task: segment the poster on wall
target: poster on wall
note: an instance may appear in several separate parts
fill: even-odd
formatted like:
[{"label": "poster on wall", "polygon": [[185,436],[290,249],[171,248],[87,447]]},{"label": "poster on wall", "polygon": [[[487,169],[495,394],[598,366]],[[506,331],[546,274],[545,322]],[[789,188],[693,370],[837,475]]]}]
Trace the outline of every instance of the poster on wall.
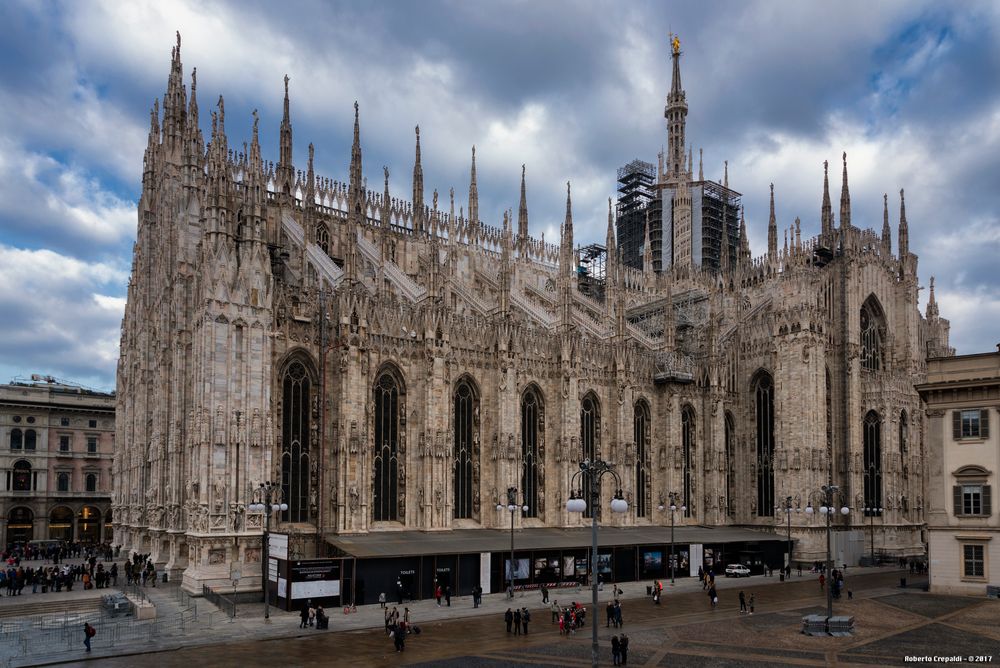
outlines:
[{"label": "poster on wall", "polygon": [[287,579],[279,577],[277,581],[278,583],[278,596],[281,598],[287,598]]},{"label": "poster on wall", "polygon": [[563,577],[566,578],[571,579],[575,577],[575,558],[571,556],[563,556]]},{"label": "poster on wall", "polygon": [[662,551],[643,551],[643,571],[646,573],[652,573],[657,574],[662,572],[663,564],[663,555]]},{"label": "poster on wall", "polygon": [[611,560],[612,555],[610,553],[606,554],[598,554],[597,562],[598,566],[598,573],[602,575],[610,575],[612,571]]},{"label": "poster on wall", "polygon": [[303,599],[333,597],[340,595],[340,580],[314,580],[303,582],[292,582],[292,599]]},{"label": "poster on wall", "polygon": [[288,559],[288,535],[279,533],[270,533],[268,536],[268,548],[269,556],[280,559]]},{"label": "poster on wall", "polygon": [[[515,566],[514,579],[528,579],[530,571],[530,559],[526,558],[517,558],[515,561]],[[505,571],[506,577],[509,581],[511,577],[511,563],[509,559],[505,559]]]},{"label": "poster on wall", "polygon": [[690,552],[691,556],[688,575],[693,577],[697,577],[698,571],[704,565],[704,557],[703,544],[690,544]]}]

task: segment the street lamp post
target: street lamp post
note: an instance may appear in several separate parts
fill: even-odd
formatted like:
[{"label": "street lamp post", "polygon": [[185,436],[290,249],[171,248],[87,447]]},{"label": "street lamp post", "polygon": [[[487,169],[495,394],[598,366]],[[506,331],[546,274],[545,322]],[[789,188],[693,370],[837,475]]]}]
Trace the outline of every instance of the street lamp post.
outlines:
[{"label": "street lamp post", "polygon": [[515,513],[518,509],[526,513],[529,509],[527,505],[518,506],[516,503],[517,487],[509,487],[507,490],[507,506],[498,503],[496,507],[498,511],[502,511],[505,507],[510,513],[510,565],[509,588],[508,592],[511,598],[513,597],[513,587],[515,570],[514,553],[514,521]]},{"label": "street lamp post", "polygon": [[281,486],[277,483],[269,481],[259,483],[258,487],[252,491],[252,502],[248,507],[249,512],[262,512],[264,516],[264,527],[261,559],[262,569],[262,586],[264,597],[264,614],[265,620],[269,621],[269,600],[268,579],[270,516],[275,512],[288,510],[288,504],[280,502],[281,496]]},{"label": "street lamp post", "polygon": [[877,513],[880,516],[883,511],[882,507],[866,506],[864,509],[865,514],[868,515],[870,521],[871,547],[871,565],[875,567],[875,553],[874,530],[874,519]]},{"label": "street lamp post", "polygon": [[[679,495],[673,491],[668,494],[669,500],[669,507],[671,519],[670,559],[670,563],[671,585],[673,586],[675,582],[675,543],[674,539],[675,519],[675,513],[679,508],[682,512],[686,512],[686,505],[682,505],[678,508],[676,501]],[[659,507],[660,511],[664,509],[662,503]]]},{"label": "street lamp post", "polygon": [[598,556],[598,514],[597,510],[600,500],[600,488],[602,476],[609,474],[614,478],[617,490],[611,502],[611,511],[618,513],[628,512],[628,504],[625,500],[621,488],[621,479],[611,465],[601,460],[592,461],[587,459],[580,463],[580,471],[574,474],[571,484],[571,493],[566,505],[567,511],[582,513],[587,510],[587,502],[584,496],[584,490],[575,491],[576,486],[589,481],[590,490],[586,490],[590,500],[592,521],[592,547],[590,563],[592,595],[591,625],[592,629],[592,646],[591,650],[592,666],[596,668],[598,664],[599,647],[597,626],[598,594],[597,560]]},{"label": "street lamp post", "polygon": [[[834,495],[840,495],[840,488],[835,485],[823,485],[821,489],[824,497],[823,505],[819,508],[820,513],[826,516],[826,547],[827,557],[826,562],[827,578],[832,575],[833,567],[831,547],[832,533],[832,517],[837,511],[833,504]],[[827,586],[827,630],[829,631],[830,618],[832,617],[832,598],[833,583],[829,582]],[[845,516],[851,511],[847,506],[843,506],[838,511]],[[813,514],[811,500],[805,511],[808,514]]]},{"label": "street lamp post", "polygon": [[792,508],[792,496],[787,496],[785,500],[785,507],[780,509],[786,513],[787,525],[787,560],[785,565],[788,573],[790,572],[792,561],[792,545],[790,520],[793,509]]}]

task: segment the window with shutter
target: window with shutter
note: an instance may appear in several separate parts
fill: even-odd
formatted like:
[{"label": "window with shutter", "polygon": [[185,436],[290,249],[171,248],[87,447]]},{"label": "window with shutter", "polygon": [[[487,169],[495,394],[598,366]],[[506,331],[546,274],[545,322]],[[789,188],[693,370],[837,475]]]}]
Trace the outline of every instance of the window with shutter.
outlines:
[{"label": "window with shutter", "polygon": [[980,427],[979,436],[984,439],[989,437],[989,409],[982,409],[980,412]]},{"label": "window with shutter", "polygon": [[962,497],[962,486],[956,484],[953,488],[953,502],[954,514],[961,517],[963,508]]},{"label": "window with shutter", "polygon": [[953,431],[953,440],[960,440],[962,437],[962,428],[961,411],[952,411]]},{"label": "window with shutter", "polygon": [[984,485],[982,488],[982,514],[986,516],[992,516],[991,499],[991,485]]}]

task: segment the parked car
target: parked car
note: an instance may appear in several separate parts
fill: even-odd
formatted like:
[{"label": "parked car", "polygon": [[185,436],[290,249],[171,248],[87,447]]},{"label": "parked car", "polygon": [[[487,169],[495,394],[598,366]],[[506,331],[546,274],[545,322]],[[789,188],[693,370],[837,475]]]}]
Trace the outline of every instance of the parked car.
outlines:
[{"label": "parked car", "polygon": [[746,565],[738,564],[731,564],[726,567],[725,572],[726,577],[749,577],[751,574],[750,570]]}]

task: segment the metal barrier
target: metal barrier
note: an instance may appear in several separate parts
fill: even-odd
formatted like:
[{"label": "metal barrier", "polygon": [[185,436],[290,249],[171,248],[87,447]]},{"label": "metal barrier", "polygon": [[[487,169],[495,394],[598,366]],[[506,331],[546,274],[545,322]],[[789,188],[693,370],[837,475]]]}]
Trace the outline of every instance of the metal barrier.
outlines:
[{"label": "metal barrier", "polygon": [[207,585],[203,585],[203,595],[205,599],[209,601],[221,610],[226,613],[229,618],[234,618],[236,613],[236,602],[218,592],[212,589]]}]

